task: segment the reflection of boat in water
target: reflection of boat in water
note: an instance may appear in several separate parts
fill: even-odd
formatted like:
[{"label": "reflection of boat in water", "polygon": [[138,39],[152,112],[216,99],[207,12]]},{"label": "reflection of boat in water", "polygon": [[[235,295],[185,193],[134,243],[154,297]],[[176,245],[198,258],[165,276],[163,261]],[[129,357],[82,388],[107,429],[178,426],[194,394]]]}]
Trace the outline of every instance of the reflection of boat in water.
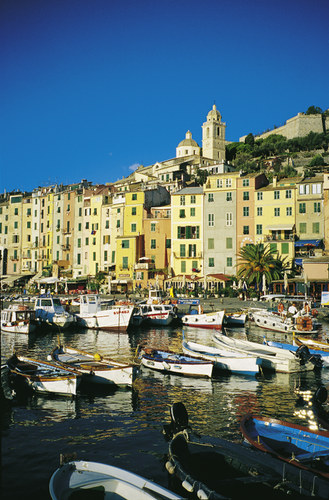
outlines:
[{"label": "reflection of boat in water", "polygon": [[152,500],[156,499],[169,500],[182,500],[182,497],[153,482],[146,479],[140,476],[117,467],[100,463],[84,461],[75,461],[64,464],[53,473],[50,480],[49,489],[52,500],[77,499],[98,499],[137,500]]},{"label": "reflection of boat in water", "polygon": [[189,425],[188,416],[185,407],[182,403],[176,403],[170,408],[171,423],[164,425],[164,434],[169,442],[168,457],[166,468],[172,478],[176,479],[189,496],[193,493],[193,498],[221,500],[226,499],[257,498],[283,498],[287,495],[301,495],[327,499],[329,491],[329,482],[311,471],[299,469],[288,463],[283,464],[281,460],[242,444],[208,436],[201,437],[193,433]]}]

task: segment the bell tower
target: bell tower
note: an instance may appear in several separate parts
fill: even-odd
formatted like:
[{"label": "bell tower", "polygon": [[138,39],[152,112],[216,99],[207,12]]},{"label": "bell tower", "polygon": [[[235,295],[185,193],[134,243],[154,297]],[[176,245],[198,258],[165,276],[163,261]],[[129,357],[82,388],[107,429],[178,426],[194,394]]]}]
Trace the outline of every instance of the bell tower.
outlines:
[{"label": "bell tower", "polygon": [[207,116],[207,121],[203,123],[202,128],[202,147],[203,149],[202,156],[208,158],[212,159],[219,162],[225,161],[225,134],[226,124],[221,121],[221,115],[214,103],[212,110],[210,110]]}]

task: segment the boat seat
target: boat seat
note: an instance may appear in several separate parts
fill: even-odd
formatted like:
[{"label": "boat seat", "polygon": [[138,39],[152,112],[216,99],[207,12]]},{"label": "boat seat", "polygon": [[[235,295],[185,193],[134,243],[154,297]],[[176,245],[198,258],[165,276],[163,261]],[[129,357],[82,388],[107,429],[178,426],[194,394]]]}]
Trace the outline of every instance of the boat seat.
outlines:
[{"label": "boat seat", "polygon": [[104,486],[95,486],[97,487],[85,488],[81,488],[74,491],[68,496],[68,500],[100,500],[105,499],[105,490]]}]

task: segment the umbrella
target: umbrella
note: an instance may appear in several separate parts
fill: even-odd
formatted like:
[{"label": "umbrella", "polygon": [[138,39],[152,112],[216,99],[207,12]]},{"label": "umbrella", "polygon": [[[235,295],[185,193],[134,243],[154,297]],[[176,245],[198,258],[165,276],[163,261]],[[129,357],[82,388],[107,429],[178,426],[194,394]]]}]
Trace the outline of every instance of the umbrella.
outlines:
[{"label": "umbrella", "polygon": [[288,285],[288,278],[286,270],[284,273],[284,290],[286,294],[287,294],[289,290]]},{"label": "umbrella", "polygon": [[264,294],[266,294],[266,277],[265,273],[263,273],[262,280],[262,286]]},{"label": "umbrella", "polygon": [[247,285],[245,281],[243,283],[243,290],[246,291],[247,291]]}]

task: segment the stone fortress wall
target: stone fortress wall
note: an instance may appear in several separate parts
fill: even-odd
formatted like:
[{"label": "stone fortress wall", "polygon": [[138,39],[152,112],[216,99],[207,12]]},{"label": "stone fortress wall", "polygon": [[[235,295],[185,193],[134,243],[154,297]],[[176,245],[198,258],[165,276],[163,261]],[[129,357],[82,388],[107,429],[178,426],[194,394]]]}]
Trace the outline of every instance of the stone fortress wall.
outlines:
[{"label": "stone fortress wall", "polygon": [[[302,137],[308,135],[311,131],[317,133],[321,133],[325,130],[323,130],[322,114],[310,115],[306,115],[302,113],[298,113],[297,115],[292,118],[287,120],[285,124],[282,126],[266,132],[262,134],[255,136],[255,139],[264,139],[270,135],[275,134],[284,135],[287,139],[291,139],[297,137]],[[326,131],[329,131],[329,119],[328,115],[325,119],[325,125]],[[246,135],[239,138],[239,142],[244,142]]]}]

